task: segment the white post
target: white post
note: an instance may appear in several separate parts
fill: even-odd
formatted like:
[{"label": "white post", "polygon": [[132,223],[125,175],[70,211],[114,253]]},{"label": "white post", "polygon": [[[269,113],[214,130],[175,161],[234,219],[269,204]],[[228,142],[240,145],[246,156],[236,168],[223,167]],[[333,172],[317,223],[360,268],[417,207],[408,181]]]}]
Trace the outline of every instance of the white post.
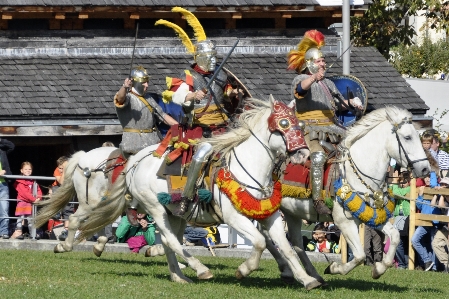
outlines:
[{"label": "white post", "polygon": [[349,75],[350,73],[350,49],[349,51],[350,43],[350,0],[343,0],[342,14],[343,32],[343,52],[344,50],[343,59],[343,74],[345,75]]}]

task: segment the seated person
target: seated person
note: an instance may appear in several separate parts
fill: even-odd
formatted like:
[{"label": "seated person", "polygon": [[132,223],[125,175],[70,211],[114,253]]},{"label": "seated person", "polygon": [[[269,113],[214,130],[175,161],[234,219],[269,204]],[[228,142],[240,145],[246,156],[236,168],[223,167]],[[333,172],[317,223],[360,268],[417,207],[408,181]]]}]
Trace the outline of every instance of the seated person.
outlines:
[{"label": "seated person", "polygon": [[313,240],[309,242],[305,250],[310,251],[326,253],[340,253],[340,249],[336,243],[331,241],[328,241],[326,237],[326,229],[323,223],[318,223],[315,227],[313,233]]},{"label": "seated person", "polygon": [[153,245],[155,241],[155,225],[152,217],[146,214],[137,213],[137,221],[139,224],[139,226],[132,226],[128,220],[128,217],[122,217],[121,221],[116,231],[116,235],[118,243],[127,243],[132,253],[139,253],[139,250],[146,245]]}]

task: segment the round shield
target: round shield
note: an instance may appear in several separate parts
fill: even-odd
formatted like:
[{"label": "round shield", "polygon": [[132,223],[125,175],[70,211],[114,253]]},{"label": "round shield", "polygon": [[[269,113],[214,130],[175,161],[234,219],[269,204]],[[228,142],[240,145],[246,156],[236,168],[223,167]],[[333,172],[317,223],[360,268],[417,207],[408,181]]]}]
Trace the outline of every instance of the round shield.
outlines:
[{"label": "round shield", "polygon": [[[351,99],[357,97],[361,100],[363,108],[362,114],[364,114],[366,110],[368,102],[367,92],[364,86],[360,80],[354,76],[350,75],[335,75],[327,77],[329,80],[333,81],[337,88],[343,96],[345,100]],[[352,112],[348,111],[344,111],[338,116],[343,125],[346,126],[350,125],[355,122],[355,116]]]},{"label": "round shield", "polygon": [[230,71],[224,67],[223,66],[222,70],[225,71],[228,77],[228,83],[232,85],[233,88],[238,88],[242,90],[244,95],[234,102],[230,103],[225,102],[225,109],[233,113],[240,113],[243,111],[244,107],[244,103],[243,99],[252,97],[251,94],[246,86]]}]

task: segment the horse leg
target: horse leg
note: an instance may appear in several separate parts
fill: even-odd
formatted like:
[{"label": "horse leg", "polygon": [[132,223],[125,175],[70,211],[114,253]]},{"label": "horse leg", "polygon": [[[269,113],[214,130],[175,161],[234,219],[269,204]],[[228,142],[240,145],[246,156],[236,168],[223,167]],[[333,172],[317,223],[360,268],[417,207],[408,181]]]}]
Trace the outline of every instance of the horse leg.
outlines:
[{"label": "horse leg", "polygon": [[105,247],[108,240],[109,239],[105,236],[99,236],[97,240],[97,244],[96,244],[93,246],[93,250],[94,254],[98,257],[100,257],[103,252]]},{"label": "horse leg", "polygon": [[75,213],[69,216],[68,232],[67,237],[66,239],[58,244],[54,247],[54,253],[58,253],[69,252],[73,250],[73,246],[75,237],[76,230],[77,230],[81,222],[85,220],[88,217],[85,215],[89,214],[84,211],[82,207],[79,207]]},{"label": "horse leg", "polygon": [[260,223],[259,226],[260,231],[265,238],[266,243],[266,247],[272,255],[273,257],[276,261],[278,265],[278,269],[280,270],[281,274],[280,273],[281,279],[282,281],[287,284],[293,284],[295,281],[293,274],[287,262],[278,250],[271,239],[269,237],[267,232],[263,229],[262,229]]},{"label": "horse leg", "polygon": [[[182,224],[184,220],[177,217],[168,215],[163,207],[159,205],[161,208],[152,208],[152,206],[146,205],[146,209],[149,214],[152,215],[161,233],[164,249],[169,267],[171,279],[173,281],[182,283],[191,282],[191,280],[184,276],[180,269],[176,258],[176,254],[184,259],[192,269],[196,270],[197,276],[200,279],[209,279],[213,277],[212,272],[197,259],[189,254],[182,246],[178,239],[178,233],[180,234],[179,228],[185,228]],[[177,229],[176,231],[172,230],[172,224]],[[140,201],[141,205],[144,201]]]},{"label": "horse leg", "polygon": [[296,216],[285,213],[284,216],[287,223],[288,228],[288,232],[290,237],[293,248],[297,254],[308,275],[313,277],[319,281],[323,285],[321,286],[326,286],[327,284],[323,278],[319,274],[311,262],[309,258],[304,249],[304,247],[301,230],[302,226],[302,220]]},{"label": "horse leg", "polygon": [[390,241],[390,245],[386,254],[385,253],[382,262],[377,262],[373,265],[372,272],[372,278],[377,279],[386,272],[387,269],[393,265],[393,260],[395,256],[396,250],[399,243],[400,236],[398,230],[394,228],[394,227],[389,221],[383,226],[382,231],[385,235],[389,237]]},{"label": "horse leg", "polygon": [[361,244],[359,235],[358,230],[358,224],[352,217],[348,218],[340,204],[334,204],[333,215],[334,223],[338,226],[348,245],[351,249],[354,256],[353,260],[345,264],[333,262],[325,269],[325,274],[340,274],[345,275],[357,266],[361,264],[365,261],[366,256],[363,248]]},{"label": "horse leg", "polygon": [[310,290],[317,287],[321,286],[321,284],[316,278],[309,276],[300,264],[293,251],[285,235],[282,222],[279,213],[275,213],[275,214],[264,220],[260,223],[266,227],[270,237],[278,246],[282,255],[287,262],[291,269],[296,280],[302,283],[307,290]]}]

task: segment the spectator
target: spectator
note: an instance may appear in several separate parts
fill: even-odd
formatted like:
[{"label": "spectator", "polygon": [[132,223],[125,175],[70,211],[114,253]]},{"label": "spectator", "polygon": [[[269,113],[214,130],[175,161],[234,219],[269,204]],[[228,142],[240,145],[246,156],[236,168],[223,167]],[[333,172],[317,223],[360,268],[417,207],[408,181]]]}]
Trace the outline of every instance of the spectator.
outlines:
[{"label": "spectator", "polygon": [[[423,269],[426,271],[432,270],[436,270],[435,261],[435,256],[432,249],[430,244],[424,242],[424,237],[429,236],[432,242],[438,226],[439,225],[438,221],[434,221],[434,226],[418,226],[413,236],[411,241],[414,248],[417,253],[420,257],[424,265]],[[435,206],[437,201],[438,195],[434,195],[431,201],[423,199],[423,195],[425,186],[419,186],[419,195],[417,199],[416,205],[417,209],[421,210],[421,214],[430,214],[439,215],[441,214],[441,210]],[[425,177],[426,185],[427,187],[430,183],[430,177]]]},{"label": "spectator", "polygon": [[[0,177],[0,238],[9,239],[9,198],[10,200],[8,183],[4,178]],[[10,141],[4,138],[0,138],[0,175],[10,175],[12,174],[10,169],[8,160],[7,155],[14,149],[15,145]]]},{"label": "spectator", "polygon": [[323,223],[318,223],[315,227],[313,233],[313,240],[309,242],[305,250],[310,251],[326,253],[340,253],[340,249],[336,243],[331,241],[326,240],[326,229]]},{"label": "spectator", "polygon": [[116,231],[116,235],[118,242],[123,243],[127,243],[132,253],[139,253],[139,250],[146,245],[153,245],[155,241],[155,227],[154,222],[151,216],[141,213],[137,213],[137,221],[139,224],[139,226],[132,226],[127,217],[122,217],[121,221]]},{"label": "spectator", "polygon": [[[59,187],[63,184],[64,178],[64,169],[68,162],[68,156],[62,156],[57,159],[57,168],[55,169],[53,174],[56,179],[51,188],[51,193],[56,192]],[[59,219],[64,219],[64,229],[61,233],[58,238],[60,241],[64,241],[67,237],[68,232],[69,218],[75,211],[75,207],[73,203],[68,203],[64,208],[59,215]],[[76,201],[76,197],[72,200],[72,201]]]},{"label": "spectator", "polygon": [[[400,234],[400,238],[399,243],[396,250],[395,257],[397,261],[399,269],[408,269],[408,246],[403,245],[409,243],[408,231],[409,226],[410,206],[410,201],[403,199],[397,199],[395,209],[393,213],[394,215],[394,227],[398,230]],[[404,173],[399,174],[396,170],[393,175],[392,183],[391,187],[393,194],[405,197],[410,193],[410,187],[409,185],[410,181],[410,177],[409,173]]]},{"label": "spectator", "polygon": [[432,142],[429,151],[438,163],[438,165],[440,169],[440,176],[443,177],[447,176],[447,175],[449,168],[449,155],[448,153],[444,151],[439,149],[440,143],[438,136],[433,135]]},{"label": "spectator", "polygon": [[103,143],[102,146],[103,147],[115,147],[115,146],[112,142],[108,141],[107,141]]},{"label": "spectator", "polygon": [[183,240],[185,245],[190,246],[195,246],[198,241],[201,241],[205,247],[214,246],[219,240],[219,236],[217,227],[208,227],[204,228],[198,227],[193,227],[188,225],[184,232]]},{"label": "spectator", "polygon": [[[449,273],[448,252],[448,228],[447,223],[441,224],[438,226],[431,244],[434,252],[439,261],[443,264],[444,268],[444,272]],[[448,204],[446,196],[440,196],[438,202],[438,206],[442,209],[442,214],[449,216]],[[449,184],[449,180],[448,176],[441,179],[440,184],[442,188],[448,188]]]},{"label": "spectator", "polygon": [[[32,204],[41,200],[42,196],[42,192],[39,185],[35,184],[35,180],[27,179],[17,179],[14,184],[14,186],[17,191],[17,198],[18,200],[16,208],[15,215],[21,217],[21,218],[17,220],[16,229],[13,236],[18,239],[24,239],[23,230],[22,228],[26,225],[29,220],[24,218],[32,215]],[[21,165],[20,171],[23,176],[31,176],[32,172],[32,165],[29,161],[24,161]],[[37,187],[34,191],[33,189],[34,184]]]},{"label": "spectator", "polygon": [[370,266],[377,262],[381,262],[383,255],[383,237],[378,231],[371,227],[365,224],[364,241],[364,251],[366,256],[365,265]]}]

